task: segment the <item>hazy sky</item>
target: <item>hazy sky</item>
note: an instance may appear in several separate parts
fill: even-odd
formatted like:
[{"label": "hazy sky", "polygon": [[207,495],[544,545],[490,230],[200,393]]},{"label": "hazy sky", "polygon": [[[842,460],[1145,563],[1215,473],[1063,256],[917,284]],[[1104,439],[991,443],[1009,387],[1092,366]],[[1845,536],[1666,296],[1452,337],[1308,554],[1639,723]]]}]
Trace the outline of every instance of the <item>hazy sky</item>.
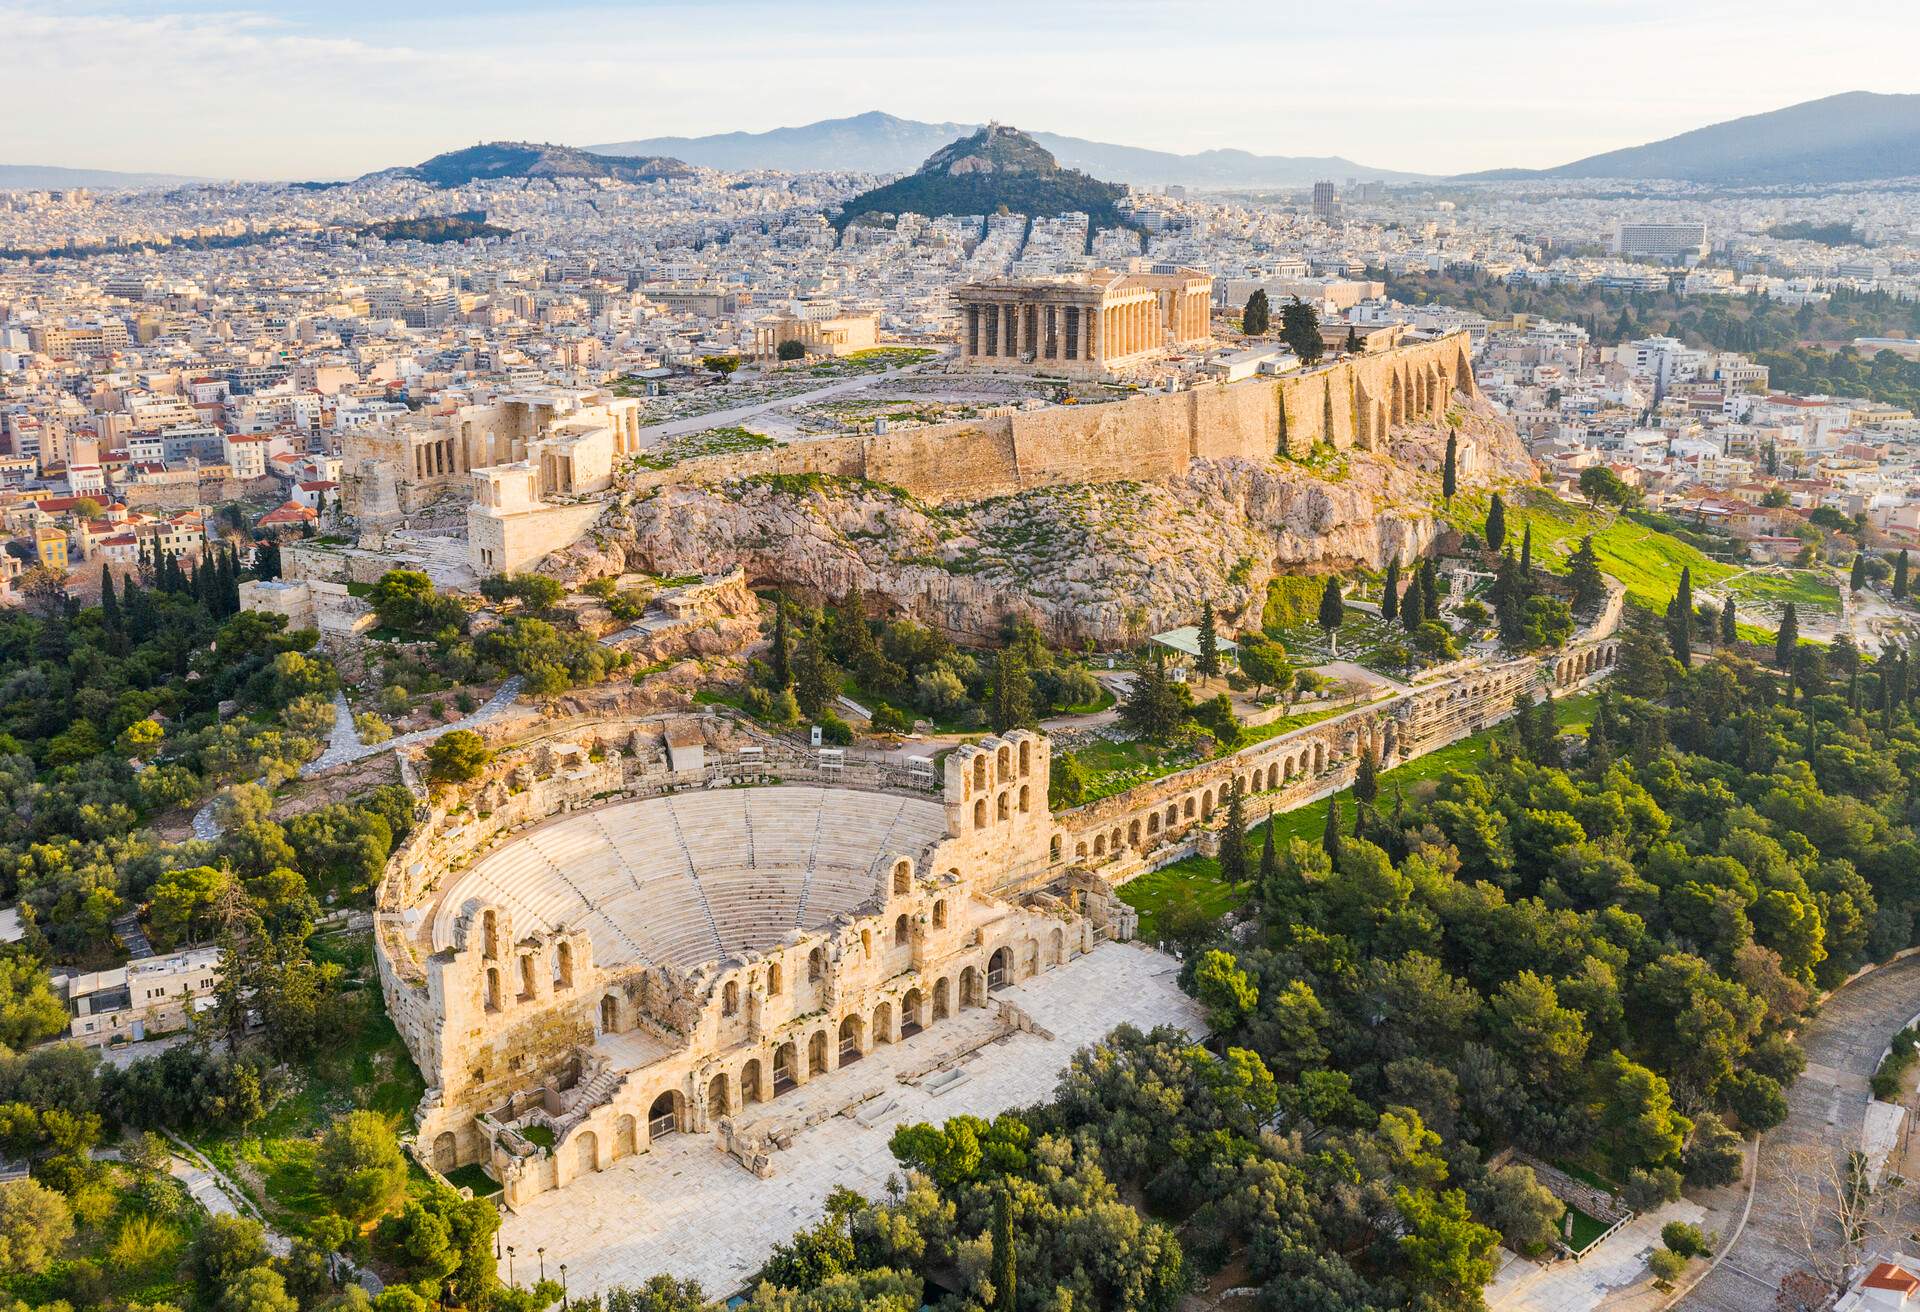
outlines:
[{"label": "hazy sky", "polygon": [[0,0],[1,162],[270,178],[347,177],[487,139],[534,139],[582,145],[642,137],[763,129],[876,109],[927,120],[1001,120],[1021,127],[1181,152],[1229,146],[1273,154],[1338,154],[1376,166],[1436,173],[1501,166],[1542,166],[1843,90],[1920,91],[1920,0],[1532,0],[1272,0],[1244,3],[857,0],[520,4],[488,0],[302,0],[252,4]]}]

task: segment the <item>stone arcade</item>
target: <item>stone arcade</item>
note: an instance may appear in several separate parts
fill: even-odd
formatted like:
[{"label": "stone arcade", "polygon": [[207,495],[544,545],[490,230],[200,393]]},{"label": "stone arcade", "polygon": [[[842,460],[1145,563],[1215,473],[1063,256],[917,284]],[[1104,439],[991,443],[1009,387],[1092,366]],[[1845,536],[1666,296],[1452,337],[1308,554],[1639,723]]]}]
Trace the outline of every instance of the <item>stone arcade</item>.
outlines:
[{"label": "stone arcade", "polygon": [[770,1172],[782,1095],[868,1057],[878,1046],[922,1042],[938,1065],[943,1027],[968,1031],[974,1048],[1019,1026],[1004,1018],[989,1027],[993,991],[1076,960],[1103,938],[1131,938],[1134,915],[1097,880],[1065,866],[1047,800],[1048,742],[1022,730],[951,754],[939,784],[927,769],[851,765],[768,742],[716,742],[693,770],[656,760],[640,727],[585,724],[510,754],[459,810],[436,810],[392,864],[379,894],[378,960],[390,1011],[431,1086],[419,1113],[419,1145],[440,1170],[487,1162],[512,1207],[676,1133],[707,1133],[753,1171]]}]

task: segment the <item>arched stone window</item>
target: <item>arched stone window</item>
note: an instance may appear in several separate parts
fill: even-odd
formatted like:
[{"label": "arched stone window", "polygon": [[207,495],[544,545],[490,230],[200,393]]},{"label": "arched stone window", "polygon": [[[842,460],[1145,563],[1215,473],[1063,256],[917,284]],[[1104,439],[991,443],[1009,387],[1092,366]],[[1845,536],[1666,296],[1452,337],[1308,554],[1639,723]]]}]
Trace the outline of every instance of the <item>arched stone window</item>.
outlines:
[{"label": "arched stone window", "polygon": [[496,912],[490,908],[483,912],[482,921],[482,943],[483,957],[490,960],[497,958],[497,940],[498,936]]},{"label": "arched stone window", "polygon": [[[1061,837],[1056,834],[1051,838],[1049,846],[1049,856],[1050,862],[1056,863],[1061,860],[1063,847]],[[1080,844],[1080,855],[1084,856],[1084,844]]]},{"label": "arched stone window", "polygon": [[909,918],[905,913],[901,913],[895,918],[893,933],[893,938],[895,947],[908,945],[910,938],[910,925]]},{"label": "arched stone window", "polygon": [[500,976],[497,967],[488,967],[485,974],[485,1007],[488,1012],[496,1012],[500,1010],[501,1002]]},{"label": "arched stone window", "polygon": [[996,750],[996,783],[1006,783],[1012,776],[1011,754],[1007,746],[1003,745]]},{"label": "arched stone window", "polygon": [[1009,793],[1003,790],[997,797],[997,818],[1001,821],[1006,821],[1010,816]]},{"label": "arched stone window", "polygon": [[862,929],[860,935],[861,942],[864,955],[870,958],[872,954],[872,938],[871,931],[867,929]]},{"label": "arched stone window", "polygon": [[976,757],[973,763],[973,785],[976,790],[985,790],[988,785],[986,756],[983,754]]},{"label": "arched stone window", "polygon": [[987,823],[987,803],[985,798],[976,800],[974,808],[974,826],[976,830],[985,828]]},{"label": "arched stone window", "polygon": [[823,971],[823,950],[817,946],[810,951],[808,959],[808,977],[810,981],[816,981],[820,979]]},{"label": "arched stone window", "polygon": [[520,995],[522,999],[529,999],[535,996],[536,992],[535,974],[533,956],[529,953],[523,953],[519,959],[521,975],[521,991]]},{"label": "arched stone window", "polygon": [[911,886],[911,862],[901,861],[895,865],[893,880],[893,892],[897,895],[909,893]]},{"label": "arched stone window", "polygon": [[777,961],[769,964],[767,975],[767,992],[769,996],[777,996],[781,994],[783,985],[783,974],[781,966]]},{"label": "arched stone window", "polygon": [[600,1008],[601,1033],[606,1034],[614,1034],[617,1030],[617,1001],[612,995],[602,997]]},{"label": "arched stone window", "polygon": [[557,945],[554,958],[553,979],[556,987],[563,989],[573,987],[572,953],[571,945],[563,940]]},{"label": "arched stone window", "polygon": [[737,981],[728,980],[725,985],[723,991],[723,1016],[731,1016],[737,1013],[739,1004],[739,989]]},{"label": "arched stone window", "polygon": [[937,929],[945,928],[947,923],[947,908],[946,903],[944,899],[936,901],[933,910],[933,927]]},{"label": "arched stone window", "polygon": [[1019,773],[1023,778],[1030,773],[1031,761],[1031,747],[1028,741],[1023,740],[1019,747]]},{"label": "arched stone window", "polygon": [[1026,814],[1029,810],[1029,788],[1025,784],[1019,788],[1017,806],[1019,812]]}]

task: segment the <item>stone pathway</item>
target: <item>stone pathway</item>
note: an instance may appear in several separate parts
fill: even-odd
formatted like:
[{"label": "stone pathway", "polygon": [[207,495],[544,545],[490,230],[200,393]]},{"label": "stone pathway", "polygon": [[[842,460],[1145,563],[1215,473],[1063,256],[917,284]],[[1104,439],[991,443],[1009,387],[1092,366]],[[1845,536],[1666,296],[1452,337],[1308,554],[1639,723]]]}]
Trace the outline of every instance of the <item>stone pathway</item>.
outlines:
[{"label": "stone pathway", "polygon": [[816,403],[881,383],[918,370],[931,360],[916,364],[897,367],[874,374],[860,375],[824,386],[815,390],[664,422],[641,428],[638,436],[643,447],[656,445],[672,437],[704,431],[711,428],[735,426],[766,411]]},{"label": "stone pathway", "polygon": [[[304,778],[384,752],[418,743],[429,742],[455,730],[474,729],[499,717],[517,700],[523,681],[522,676],[514,675],[507,679],[488,701],[474,712],[458,720],[405,734],[374,744],[362,743],[352,721],[352,715],[343,693],[336,693],[334,729],[328,747],[300,770],[299,777]],[[217,841],[222,831],[214,813],[215,799],[209,799],[194,815],[191,823],[192,837],[205,841]]]}]

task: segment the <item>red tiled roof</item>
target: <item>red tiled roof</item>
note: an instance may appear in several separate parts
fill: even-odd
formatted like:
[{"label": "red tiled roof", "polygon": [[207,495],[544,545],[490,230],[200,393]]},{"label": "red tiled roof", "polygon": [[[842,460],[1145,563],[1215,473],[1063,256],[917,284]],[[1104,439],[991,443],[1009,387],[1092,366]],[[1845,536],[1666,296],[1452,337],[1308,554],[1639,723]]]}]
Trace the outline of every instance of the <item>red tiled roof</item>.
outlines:
[{"label": "red tiled roof", "polygon": [[1898,1291],[1909,1295],[1920,1289],[1920,1278],[1895,1265],[1883,1262],[1877,1265],[1862,1282],[1863,1287]]}]

